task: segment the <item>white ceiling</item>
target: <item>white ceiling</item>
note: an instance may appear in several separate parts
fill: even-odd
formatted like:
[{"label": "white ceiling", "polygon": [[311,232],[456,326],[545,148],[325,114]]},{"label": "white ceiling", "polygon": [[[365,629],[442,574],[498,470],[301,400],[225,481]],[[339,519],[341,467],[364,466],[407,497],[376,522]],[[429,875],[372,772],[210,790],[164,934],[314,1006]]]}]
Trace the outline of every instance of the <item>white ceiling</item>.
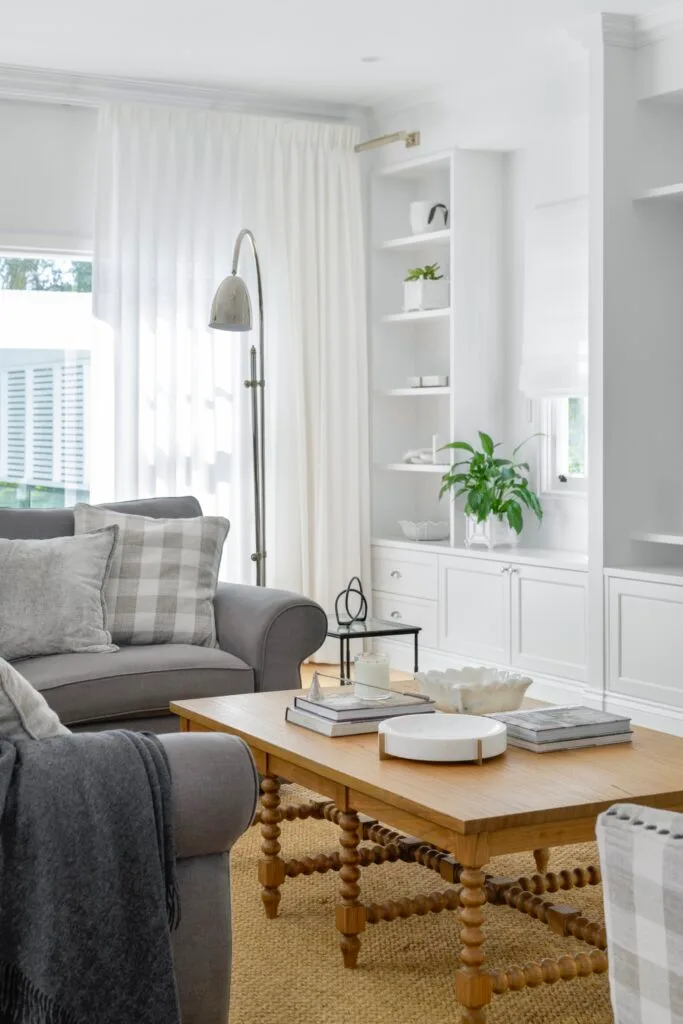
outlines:
[{"label": "white ceiling", "polygon": [[[551,67],[576,55],[576,37],[603,8],[613,13],[647,13],[662,5],[660,0],[344,0],[333,4],[330,0],[135,0],[58,0],[34,0],[30,3],[3,3],[0,64],[104,75],[193,83],[320,101],[373,104],[394,96],[437,89],[461,88],[473,81],[500,81],[534,67]],[[361,62],[367,56],[383,58],[374,64]]]}]

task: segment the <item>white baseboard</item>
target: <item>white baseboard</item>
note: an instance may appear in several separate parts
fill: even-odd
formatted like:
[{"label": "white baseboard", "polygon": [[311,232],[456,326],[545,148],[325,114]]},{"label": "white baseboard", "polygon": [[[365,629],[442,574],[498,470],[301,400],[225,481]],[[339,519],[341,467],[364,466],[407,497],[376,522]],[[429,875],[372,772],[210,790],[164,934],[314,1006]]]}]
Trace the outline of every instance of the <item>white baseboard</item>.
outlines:
[{"label": "white baseboard", "polygon": [[[581,682],[534,674],[532,685],[526,693],[529,697],[557,704],[580,704],[630,716],[633,724],[683,737],[683,709],[607,691],[597,690]],[[386,653],[390,658],[392,667],[408,672],[413,672],[413,646],[400,641],[381,640],[374,640],[373,649]],[[421,648],[419,652],[420,670],[458,668],[473,663],[472,659],[427,648]],[[495,667],[517,671],[509,666],[491,665]]]}]

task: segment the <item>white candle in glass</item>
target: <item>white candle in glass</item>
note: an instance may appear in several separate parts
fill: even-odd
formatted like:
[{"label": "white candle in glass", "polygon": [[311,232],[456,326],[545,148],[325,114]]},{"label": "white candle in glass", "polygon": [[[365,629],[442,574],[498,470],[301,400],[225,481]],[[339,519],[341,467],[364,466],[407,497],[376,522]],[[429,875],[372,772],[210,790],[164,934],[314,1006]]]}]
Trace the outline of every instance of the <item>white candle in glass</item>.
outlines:
[{"label": "white candle in glass", "polygon": [[[355,668],[354,676],[356,684],[363,684],[374,687],[390,688],[390,671],[388,655],[378,653],[363,653],[355,656],[354,660]],[[373,696],[370,691],[367,696]]]}]

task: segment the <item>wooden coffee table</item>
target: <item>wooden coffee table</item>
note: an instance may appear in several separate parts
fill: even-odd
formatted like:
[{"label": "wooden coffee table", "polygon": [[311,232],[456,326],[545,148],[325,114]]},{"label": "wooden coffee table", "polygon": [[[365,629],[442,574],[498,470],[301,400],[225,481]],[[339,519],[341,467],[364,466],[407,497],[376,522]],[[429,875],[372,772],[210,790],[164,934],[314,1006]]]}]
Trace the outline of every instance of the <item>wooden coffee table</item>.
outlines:
[{"label": "wooden coffee table", "polygon": [[[185,731],[223,731],[242,737],[250,747],[262,776],[262,809],[258,817],[263,841],[259,875],[266,915],[277,917],[281,886],[289,876],[339,870],[340,886],[336,917],[345,967],[355,967],[360,945],[359,935],[368,924],[418,914],[457,909],[462,943],[455,995],[466,1024],[484,1024],[491,995],[606,971],[607,965],[605,929],[602,923],[587,921],[576,908],[561,905],[545,895],[601,881],[598,866],[555,872],[546,871],[548,847],[594,840],[596,816],[616,802],[634,802],[683,812],[683,739],[638,728],[632,744],[538,755],[515,748],[485,764],[448,765],[379,759],[376,734],[331,739],[284,722],[284,714],[295,693],[291,691],[178,701],[170,704]],[[588,951],[504,969],[488,969],[485,963],[484,907],[487,903],[511,906],[547,924],[553,931],[583,939]],[[360,900],[360,869],[368,864],[399,860],[416,862],[438,872],[448,885],[441,894],[366,905]],[[281,821],[307,817],[333,820],[341,829],[339,853],[294,860],[280,858]],[[496,855],[536,850],[538,871],[529,878],[511,879],[487,875],[482,869]],[[290,779],[327,799],[281,810],[278,778]],[[361,841],[369,839],[376,845],[358,848]]]}]

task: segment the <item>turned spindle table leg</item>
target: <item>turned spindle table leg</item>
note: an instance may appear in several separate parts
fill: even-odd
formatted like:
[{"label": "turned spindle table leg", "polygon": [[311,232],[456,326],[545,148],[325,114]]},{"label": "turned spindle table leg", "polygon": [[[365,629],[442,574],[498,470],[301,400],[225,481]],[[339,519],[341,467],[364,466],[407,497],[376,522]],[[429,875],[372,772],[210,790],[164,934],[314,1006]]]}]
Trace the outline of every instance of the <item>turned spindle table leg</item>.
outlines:
[{"label": "turned spindle table leg", "polygon": [[550,850],[547,848],[536,848],[533,852],[535,862],[538,873],[545,874],[548,868],[550,857]]},{"label": "turned spindle table leg", "polygon": [[261,799],[262,809],[260,823],[262,840],[261,849],[263,856],[258,865],[258,875],[262,888],[262,898],[267,918],[272,919],[277,917],[281,895],[278,887],[285,882],[285,864],[279,855],[281,848],[279,841],[282,812],[280,808],[280,783],[278,778],[273,776],[264,776],[261,783]]},{"label": "turned spindle table leg", "polygon": [[338,823],[341,829],[340,843],[342,848],[340,856],[340,902],[336,908],[336,926],[342,937],[340,944],[345,968],[356,968],[360,944],[359,933],[364,930],[366,921],[366,908],[359,902],[360,888],[358,882],[360,874],[358,847],[361,835],[358,814],[353,811],[346,811],[341,814]]},{"label": "turned spindle table leg", "polygon": [[492,978],[485,969],[485,956],[483,947],[485,938],[482,928],[484,921],[483,907],[488,900],[484,887],[486,874],[478,867],[465,866],[459,879],[463,887],[460,895],[461,907],[458,913],[461,926],[460,936],[462,943],[460,958],[461,966],[456,975],[456,998],[461,1010],[461,1024],[486,1024],[486,1006],[490,1003],[492,995]]}]

